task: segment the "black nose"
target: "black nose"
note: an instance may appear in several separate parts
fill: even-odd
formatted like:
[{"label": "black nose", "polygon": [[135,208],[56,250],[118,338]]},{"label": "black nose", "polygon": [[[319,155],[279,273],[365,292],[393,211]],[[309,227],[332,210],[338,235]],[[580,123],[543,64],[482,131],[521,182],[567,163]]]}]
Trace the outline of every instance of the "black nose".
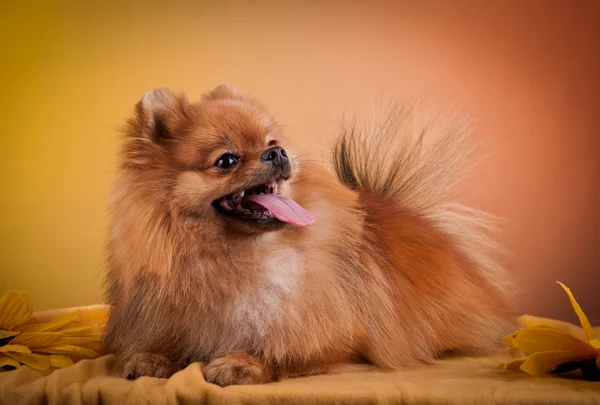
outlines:
[{"label": "black nose", "polygon": [[273,165],[278,166],[282,169],[288,164],[288,159],[286,151],[282,147],[278,146],[274,146],[266,150],[261,156],[261,162],[271,162]]}]

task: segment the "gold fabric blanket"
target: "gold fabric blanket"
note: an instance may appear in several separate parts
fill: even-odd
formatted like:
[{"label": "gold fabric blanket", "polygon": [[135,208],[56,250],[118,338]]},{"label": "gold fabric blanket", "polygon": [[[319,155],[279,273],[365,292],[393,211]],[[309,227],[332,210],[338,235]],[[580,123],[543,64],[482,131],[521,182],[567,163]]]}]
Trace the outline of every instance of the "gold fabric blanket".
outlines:
[{"label": "gold fabric blanket", "polygon": [[283,380],[279,382],[257,386],[234,386],[223,388],[205,382],[199,363],[192,364],[169,379],[143,377],[133,382],[111,376],[114,363],[112,355],[93,360],[84,360],[72,366],[44,375],[25,367],[13,371],[0,373],[0,405],[39,404],[57,405],[94,404],[223,404],[227,403],[262,404],[267,403],[290,404],[361,404],[388,403],[411,404],[600,404],[600,383],[549,376],[535,378],[523,373],[500,371],[495,368],[504,357],[450,359],[431,365],[391,372],[371,372],[316,376]]},{"label": "gold fabric blanket", "polygon": [[[392,372],[367,372],[316,376],[283,380],[275,383],[255,386],[234,386],[222,388],[204,381],[201,363],[192,364],[169,379],[143,377],[136,381],[129,381],[116,377],[113,372],[114,357],[106,356],[93,360],[85,360],[64,369],[41,373],[27,367],[0,373],[0,405],[64,405],[181,404],[262,404],[267,403],[290,404],[363,404],[386,403],[411,404],[600,404],[600,383],[552,376],[532,377],[524,373],[497,370],[497,365],[508,357],[504,354],[483,358],[457,358],[440,361],[433,365],[416,367]],[[52,317],[73,309],[36,314],[39,318]]]}]

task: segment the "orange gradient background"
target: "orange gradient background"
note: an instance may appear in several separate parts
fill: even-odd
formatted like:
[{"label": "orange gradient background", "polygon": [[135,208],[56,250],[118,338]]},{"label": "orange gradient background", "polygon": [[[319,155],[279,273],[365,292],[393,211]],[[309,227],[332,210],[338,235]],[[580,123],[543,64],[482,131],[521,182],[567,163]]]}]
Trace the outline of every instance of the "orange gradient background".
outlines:
[{"label": "orange gradient background", "polygon": [[64,2],[0,6],[3,87],[0,174],[0,291],[25,288],[33,294],[38,309],[91,304],[102,302],[103,243],[108,225],[105,210],[116,160],[118,129],[139,99],[151,88],[164,87],[185,91],[192,100],[221,82],[231,83],[267,103],[293,140],[307,147],[327,139],[344,112],[354,114],[369,108],[376,99],[393,95],[425,97],[441,109],[451,106],[472,116],[475,136],[482,138],[494,151],[461,191],[460,200],[505,218],[502,240],[511,252],[510,270],[519,278],[521,312],[576,321],[566,297],[554,280],[569,285],[594,324],[600,324],[600,238],[599,181],[600,169],[600,7],[598,2],[476,1],[368,2],[216,1],[136,2],[123,0],[100,2]]}]

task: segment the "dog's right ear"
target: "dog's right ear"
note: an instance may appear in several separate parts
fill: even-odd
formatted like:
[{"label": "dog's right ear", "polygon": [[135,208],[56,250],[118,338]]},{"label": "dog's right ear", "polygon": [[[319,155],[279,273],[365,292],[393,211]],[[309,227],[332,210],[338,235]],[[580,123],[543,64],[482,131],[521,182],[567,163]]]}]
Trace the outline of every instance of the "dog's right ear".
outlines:
[{"label": "dog's right ear", "polygon": [[174,131],[177,120],[185,113],[185,107],[187,103],[185,97],[176,95],[168,89],[162,88],[157,88],[146,93],[136,106],[137,114],[139,120],[145,134],[151,137],[153,141],[159,142],[170,139],[174,136]]},{"label": "dog's right ear", "polygon": [[234,99],[240,100],[244,99],[244,94],[236,88],[227,84],[221,84],[208,93],[203,96],[203,100],[215,100]]}]

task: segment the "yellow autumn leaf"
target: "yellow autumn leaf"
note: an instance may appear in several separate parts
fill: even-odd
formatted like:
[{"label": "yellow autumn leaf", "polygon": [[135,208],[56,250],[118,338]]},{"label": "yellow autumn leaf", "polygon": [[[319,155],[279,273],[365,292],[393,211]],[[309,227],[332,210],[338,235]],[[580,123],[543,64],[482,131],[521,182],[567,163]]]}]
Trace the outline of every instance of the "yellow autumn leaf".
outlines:
[{"label": "yellow autumn leaf", "polygon": [[0,329],[9,330],[28,321],[31,317],[33,312],[33,304],[32,299],[29,293],[25,291],[9,291],[0,298]]},{"label": "yellow autumn leaf", "polygon": [[519,330],[503,337],[502,340],[506,343],[512,345],[514,341],[514,340],[521,330]]},{"label": "yellow autumn leaf", "polygon": [[568,362],[584,360],[590,357],[587,352],[576,349],[572,350],[560,351],[550,351],[534,353],[526,357],[523,363],[521,364],[520,369],[534,376],[542,375],[551,371],[560,365]]},{"label": "yellow autumn leaf", "polygon": [[527,358],[527,356],[522,357],[516,358],[506,362],[502,363],[497,368],[501,368],[514,371],[519,369],[520,367]]},{"label": "yellow autumn leaf", "polygon": [[17,329],[23,333],[26,332],[42,332],[59,331],[60,328],[73,322],[79,320],[79,311],[75,311],[77,312],[70,313],[58,318],[48,322],[37,324],[27,325]]},{"label": "yellow autumn leaf", "polygon": [[539,325],[540,326],[530,327],[522,330],[513,341],[514,345],[526,353],[533,353],[547,351],[566,351],[574,349],[582,350],[592,354],[595,352],[592,346],[586,342],[576,338],[559,330],[549,326]]},{"label": "yellow autumn leaf", "polygon": [[0,368],[4,367],[5,366],[10,366],[15,368],[19,368],[20,367],[20,363],[17,361],[11,358],[6,356],[0,355]]},{"label": "yellow autumn leaf", "polygon": [[99,341],[100,341],[100,339],[95,337],[96,336],[78,336],[72,337],[66,336],[60,340],[60,345],[83,345],[83,346],[87,345],[94,344]]},{"label": "yellow autumn leaf", "polygon": [[101,332],[107,320],[108,306],[104,305],[85,307],[75,310],[69,308],[62,310],[52,310],[33,313],[33,309],[31,297],[26,291],[8,291],[0,300],[0,341],[5,344],[0,347],[0,364],[9,365],[16,367],[24,363],[37,370],[44,370],[50,367],[67,367],[77,360],[88,357],[98,357],[102,349]]},{"label": "yellow autumn leaf", "polygon": [[108,320],[108,305],[97,305],[93,306],[84,308],[87,309],[81,313],[81,320],[83,324],[101,325],[106,323]]},{"label": "yellow autumn leaf", "polygon": [[67,367],[73,364],[73,360],[67,356],[63,355],[49,355],[48,358],[51,366],[53,367],[62,368]]},{"label": "yellow autumn leaf", "polygon": [[587,317],[578,303],[574,297],[571,291],[567,286],[562,283],[557,281],[558,284],[564,289],[567,294],[569,298],[573,308],[578,317],[581,324],[586,334],[588,340],[592,340],[596,338],[595,333]]},{"label": "yellow autumn leaf", "polygon": [[15,336],[19,334],[19,332],[13,331],[9,331],[0,329],[0,340]]},{"label": "yellow autumn leaf", "polygon": [[48,369],[50,366],[50,362],[47,356],[31,353],[15,353],[11,352],[6,354],[11,357],[15,360],[34,369],[42,371]]},{"label": "yellow autumn leaf", "polygon": [[518,319],[525,327],[503,338],[504,342],[510,345],[510,352],[514,355],[518,351],[525,355],[501,364],[500,367],[513,370],[519,369],[535,376],[551,372],[559,366],[571,362],[576,363],[585,360],[595,360],[596,364],[600,370],[600,341],[597,337],[586,316],[569,289],[564,284],[557,282],[567,292],[572,306],[581,323],[582,329],[572,324],[545,318],[530,316],[522,316]]},{"label": "yellow autumn leaf", "polygon": [[77,355],[92,358],[99,357],[99,354],[93,350],[78,346],[72,345],[64,345],[60,346],[56,346],[38,349],[40,350],[37,351],[41,353],[52,354]]},{"label": "yellow autumn leaf", "polygon": [[7,344],[9,345],[0,346],[0,353],[10,353],[8,352],[15,353],[31,353],[31,351],[28,347],[21,345]]},{"label": "yellow autumn leaf", "polygon": [[26,346],[32,349],[57,345],[62,341],[60,340],[67,337],[66,334],[58,332],[26,332],[21,334],[12,340],[10,344],[18,344]]},{"label": "yellow autumn leaf", "polygon": [[568,322],[560,321],[548,318],[539,317],[528,315],[523,315],[517,318],[520,323],[526,327],[538,326],[543,325],[553,327],[582,340],[586,340],[586,335],[584,331],[581,327],[574,324]]},{"label": "yellow autumn leaf", "polygon": [[84,332],[88,332],[92,330],[94,326],[85,325],[83,326],[77,326],[61,329],[61,333],[63,333],[69,335],[75,334],[80,335]]},{"label": "yellow autumn leaf", "polygon": [[510,347],[509,352],[509,353],[513,358],[522,356],[524,354],[522,350],[516,346],[515,347],[514,345]]},{"label": "yellow autumn leaf", "polygon": [[84,348],[92,350],[92,351],[97,353],[101,353],[103,348],[102,343],[103,342],[97,341],[96,342],[88,343],[84,345],[78,345]]}]

